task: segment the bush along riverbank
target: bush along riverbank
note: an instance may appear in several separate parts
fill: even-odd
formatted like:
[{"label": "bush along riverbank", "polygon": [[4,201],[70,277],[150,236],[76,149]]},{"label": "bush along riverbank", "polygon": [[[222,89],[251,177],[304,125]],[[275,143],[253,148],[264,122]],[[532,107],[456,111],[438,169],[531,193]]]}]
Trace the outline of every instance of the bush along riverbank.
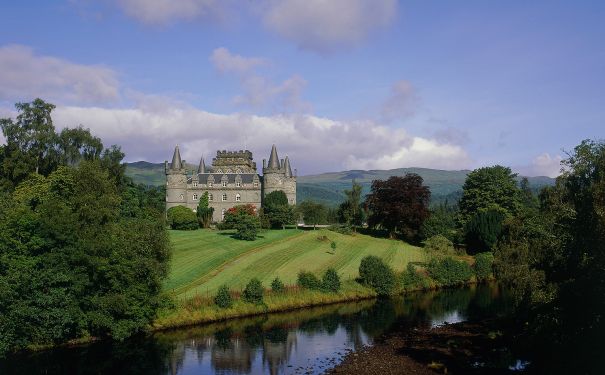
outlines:
[{"label": "bush along riverbank", "polygon": [[296,285],[285,286],[279,278],[274,279],[270,285],[263,285],[256,279],[251,279],[244,290],[230,290],[228,285],[221,286],[215,295],[197,295],[187,299],[173,302],[172,306],[161,311],[150,328],[154,331],[220,321],[235,318],[299,309],[308,307],[403,294],[407,292],[427,290],[468,285],[484,281],[493,280],[493,256],[485,253],[470,257],[432,256],[431,261],[427,263],[420,262],[409,263],[405,271],[396,273],[378,257],[368,256],[362,259],[359,270],[359,279],[342,281],[335,270],[329,269],[322,275],[304,271],[299,272]]}]

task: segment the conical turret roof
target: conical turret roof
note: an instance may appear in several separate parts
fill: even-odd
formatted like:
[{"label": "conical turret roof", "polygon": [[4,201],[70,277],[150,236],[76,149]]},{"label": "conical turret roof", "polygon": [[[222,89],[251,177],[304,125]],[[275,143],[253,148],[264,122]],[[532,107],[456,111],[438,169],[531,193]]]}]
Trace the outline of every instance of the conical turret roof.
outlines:
[{"label": "conical turret roof", "polygon": [[200,174],[206,173],[206,169],[205,164],[203,156],[200,160],[200,162],[198,168],[197,173]]},{"label": "conical turret roof", "polygon": [[171,169],[176,170],[178,170],[182,168],[182,163],[180,154],[179,147],[180,146],[176,145],[171,164]]},{"label": "conical turret roof", "polygon": [[268,168],[273,169],[279,169],[280,165],[279,166],[279,162],[280,164],[276,149],[276,146],[273,144],[269,160],[268,164]]},{"label": "conical turret roof", "polygon": [[284,164],[285,173],[286,177],[292,177],[292,171],[290,163],[289,158],[290,157],[286,156]]}]

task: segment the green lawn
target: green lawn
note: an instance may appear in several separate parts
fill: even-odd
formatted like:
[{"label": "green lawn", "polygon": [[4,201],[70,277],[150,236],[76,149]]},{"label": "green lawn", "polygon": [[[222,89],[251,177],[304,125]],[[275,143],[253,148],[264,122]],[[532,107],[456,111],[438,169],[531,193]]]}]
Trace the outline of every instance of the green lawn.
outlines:
[{"label": "green lawn", "polygon": [[[178,297],[190,297],[197,294],[202,296],[211,295],[221,284],[226,284],[233,289],[242,289],[252,277],[258,277],[267,289],[272,279],[278,276],[287,284],[295,284],[297,273],[301,270],[308,270],[319,274],[331,267],[335,268],[343,280],[352,279],[358,276],[358,269],[361,259],[367,255],[375,255],[382,258],[398,271],[403,270],[409,261],[425,261],[424,253],[421,249],[400,241],[375,238],[363,235],[348,236],[325,230],[307,231],[291,230],[274,230],[262,232],[260,238],[255,241],[243,241],[231,238],[229,231],[198,230],[194,231],[170,231],[170,236],[173,247],[173,255],[170,275],[164,287]],[[336,242],[337,248],[333,254],[330,246],[331,241]],[[328,241],[319,240],[320,235],[328,237]]]}]

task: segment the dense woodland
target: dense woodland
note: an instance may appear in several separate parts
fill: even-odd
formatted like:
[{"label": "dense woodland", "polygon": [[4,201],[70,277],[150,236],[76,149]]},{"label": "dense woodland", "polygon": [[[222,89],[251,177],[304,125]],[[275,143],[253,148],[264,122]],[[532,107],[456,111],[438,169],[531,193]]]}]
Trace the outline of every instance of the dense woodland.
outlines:
[{"label": "dense woodland", "polygon": [[0,314],[0,353],[35,346],[57,344],[88,337],[110,337],[122,339],[144,329],[154,319],[157,308],[166,302],[161,296],[161,282],[168,272],[169,246],[163,218],[163,193],[157,189],[133,185],[124,175],[123,154],[118,147],[104,148],[101,140],[82,127],[56,132],[51,116],[54,106],[38,99],[30,103],[17,104],[18,116],[14,119],[1,119],[0,124],[7,143],[0,147]]},{"label": "dense woodland", "polygon": [[[164,216],[164,192],[159,188],[136,185],[124,175],[123,154],[118,146],[104,147],[101,140],[82,127],[57,131],[52,122],[52,105],[39,99],[29,103],[17,103],[17,118],[0,120],[6,143],[0,147],[0,347],[0,353],[33,346],[50,345],[93,336],[122,339],[146,328],[166,301],[162,296],[161,282],[167,275],[170,256],[166,225],[179,230],[209,228],[212,210],[203,198],[196,213],[184,207],[170,209],[167,222]],[[302,219],[308,224],[332,223],[336,231],[347,233],[358,231],[423,244],[427,252],[436,255],[425,270],[443,285],[455,285],[470,278],[470,266],[454,260],[453,255],[475,255],[474,269],[478,280],[491,276],[493,263],[496,277],[512,291],[516,308],[513,318],[521,338],[534,355],[533,363],[551,372],[590,372],[591,359],[603,348],[599,341],[605,330],[605,142],[586,140],[569,153],[555,186],[542,188],[537,194],[526,178],[521,180],[508,167],[496,166],[476,169],[467,176],[460,199],[429,206],[431,191],[415,173],[374,181],[366,197],[355,180],[337,209],[307,200],[292,208],[279,191],[267,197],[261,210],[246,205],[227,211],[222,228],[234,229],[236,240],[254,240],[260,229],[281,229]],[[369,259],[362,264],[367,284],[376,283],[384,295],[393,289],[389,282],[370,276],[389,274],[378,261]],[[321,281],[302,274],[303,282],[329,290],[338,290],[338,276],[328,272]],[[252,280],[245,297],[257,302],[260,287]],[[404,282],[419,282],[419,274],[412,265],[404,276]]]}]

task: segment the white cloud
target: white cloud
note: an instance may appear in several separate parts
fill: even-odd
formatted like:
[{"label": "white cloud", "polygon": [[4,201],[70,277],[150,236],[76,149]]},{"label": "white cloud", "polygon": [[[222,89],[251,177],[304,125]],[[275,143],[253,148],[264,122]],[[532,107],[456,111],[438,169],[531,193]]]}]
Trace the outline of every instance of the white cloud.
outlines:
[{"label": "white cloud", "polygon": [[392,85],[389,95],[383,104],[382,111],[383,121],[391,121],[408,117],[414,114],[414,113],[417,108],[419,100],[415,89],[411,84],[411,83],[405,80],[399,80]]},{"label": "white cloud", "polygon": [[227,49],[223,47],[214,50],[210,57],[211,61],[217,70],[222,73],[231,73],[235,74],[240,83],[243,93],[236,96],[233,100],[235,104],[254,108],[269,107],[276,111],[309,111],[310,105],[302,99],[302,95],[307,83],[301,76],[294,75],[280,83],[276,83],[271,79],[256,72],[255,68],[269,64],[268,60],[257,57],[245,57],[232,53]]},{"label": "white cloud", "polygon": [[233,72],[239,74],[244,74],[249,72],[255,68],[267,64],[266,59],[255,57],[244,57],[240,55],[233,54],[227,49],[223,47],[215,49],[210,57],[210,60],[218,71],[225,73]]},{"label": "white cloud", "polygon": [[190,21],[196,19],[208,17],[215,17],[221,13],[223,1],[211,0],[116,0],[117,5],[129,16],[136,19],[141,22],[152,25],[164,25],[179,20]]},{"label": "white cloud", "polygon": [[289,154],[294,166],[303,174],[331,170],[377,168],[391,168],[416,166],[439,168],[466,168],[470,163],[468,155],[461,147],[440,143],[434,140],[411,136],[401,129],[395,129],[367,121],[356,121],[344,122],[308,115],[290,115],[258,116],[237,114],[225,115],[215,114],[192,108],[175,105],[167,105],[160,109],[151,110],[140,107],[125,109],[116,109],[76,107],[57,107],[54,118],[55,124],[70,126],[82,124],[101,137],[107,145],[114,143],[122,145],[129,161],[142,160],[156,161],[168,159],[175,144],[179,144],[185,159],[195,163],[202,154],[208,158],[213,156],[217,149],[251,149],[259,165],[268,156],[271,144],[276,143],[281,157]]},{"label": "white cloud", "polygon": [[84,65],[78,64],[54,57],[37,55],[29,47],[18,45],[0,46],[0,100],[17,101],[29,101],[37,97],[47,100],[80,103],[98,103],[109,102],[119,99],[119,84],[114,71],[106,67],[95,65]]},{"label": "white cloud", "polygon": [[529,176],[541,176],[556,177],[560,175],[561,167],[561,162],[563,159],[561,155],[554,155],[552,156],[548,153],[544,153],[539,155],[533,159],[531,165],[527,166],[523,166],[515,169],[522,175]]},{"label": "white cloud", "polygon": [[388,26],[394,19],[397,12],[397,0],[268,0],[266,9],[264,9],[263,20],[266,26],[283,37],[294,42],[301,48],[323,53],[329,53],[336,50],[353,46],[364,40],[372,31]]}]

